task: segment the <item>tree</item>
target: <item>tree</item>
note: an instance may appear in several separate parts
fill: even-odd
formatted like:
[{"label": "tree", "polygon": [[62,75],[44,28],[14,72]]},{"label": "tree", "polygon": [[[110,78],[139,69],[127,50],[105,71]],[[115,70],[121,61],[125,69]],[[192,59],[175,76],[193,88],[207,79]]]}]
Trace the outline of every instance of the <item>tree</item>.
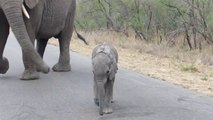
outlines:
[{"label": "tree", "polygon": [[144,40],[148,42],[157,40],[161,41],[165,38],[173,38],[167,41],[175,43],[176,36],[184,35],[183,44],[186,39],[189,49],[202,49],[202,44],[206,43],[213,44],[213,35],[212,37],[213,29],[213,0],[77,0],[77,16],[76,18],[77,28],[80,28],[84,30],[112,30],[117,32],[124,33],[128,38],[128,30],[134,30],[136,39]]}]

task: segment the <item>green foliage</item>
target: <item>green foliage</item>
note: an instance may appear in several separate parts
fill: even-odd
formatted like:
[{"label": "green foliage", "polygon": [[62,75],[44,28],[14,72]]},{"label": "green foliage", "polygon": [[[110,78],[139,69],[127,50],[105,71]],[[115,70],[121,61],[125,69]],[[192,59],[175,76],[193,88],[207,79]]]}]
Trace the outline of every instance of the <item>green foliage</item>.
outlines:
[{"label": "green foliage", "polygon": [[182,66],[181,70],[186,72],[190,72],[193,73],[198,72],[198,68],[193,64],[189,64],[191,65],[186,65]]},{"label": "green foliage", "polygon": [[[213,0],[77,0],[77,11],[76,20],[78,24],[75,25],[80,29],[87,30],[108,29],[117,31],[121,32],[128,31],[128,29],[134,29],[135,32],[139,31],[145,38],[150,38],[155,37],[156,33],[160,33],[162,35],[167,35],[175,31],[183,30],[181,34],[188,34],[190,40],[193,38],[193,34],[192,29],[195,28],[198,36],[207,39],[213,43],[213,35],[212,37],[213,29]],[[188,33],[184,33],[187,29]],[[191,3],[194,1],[194,4]]]},{"label": "green foliage", "polygon": [[207,74],[203,75],[203,78],[202,76],[201,80],[206,81],[207,81],[211,78],[213,77],[213,72],[212,71]]},{"label": "green foliage", "polygon": [[[100,12],[101,11],[96,11],[96,9],[100,9],[99,8],[97,0],[89,0],[91,1],[85,0],[78,0],[77,5],[78,5],[77,8],[77,14],[76,18],[78,25],[77,23],[77,27],[78,27],[85,30],[94,30],[98,28],[99,28],[99,26],[103,25],[105,21],[104,17],[103,16]],[[93,8],[95,9],[90,9]]]},{"label": "green foliage", "polygon": [[206,75],[202,77],[201,80],[206,81],[208,80],[208,76]]}]

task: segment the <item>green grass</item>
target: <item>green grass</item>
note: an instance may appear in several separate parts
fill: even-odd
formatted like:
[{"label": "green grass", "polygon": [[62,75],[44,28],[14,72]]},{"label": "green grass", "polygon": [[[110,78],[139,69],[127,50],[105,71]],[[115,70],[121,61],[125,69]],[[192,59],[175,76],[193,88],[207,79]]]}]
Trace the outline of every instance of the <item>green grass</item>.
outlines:
[{"label": "green grass", "polygon": [[198,72],[198,68],[193,64],[189,64],[191,65],[186,65],[182,66],[181,70],[187,72],[193,73]]},{"label": "green grass", "polygon": [[202,77],[201,80],[206,81],[208,81],[208,76],[206,75]]}]

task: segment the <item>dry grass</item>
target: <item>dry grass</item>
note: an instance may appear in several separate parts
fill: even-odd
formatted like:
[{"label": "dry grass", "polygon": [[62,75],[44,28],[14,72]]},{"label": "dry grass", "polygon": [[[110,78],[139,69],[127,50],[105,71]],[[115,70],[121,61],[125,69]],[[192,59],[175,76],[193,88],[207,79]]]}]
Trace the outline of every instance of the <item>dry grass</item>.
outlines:
[{"label": "dry grass", "polygon": [[[201,54],[199,51],[188,51],[182,46],[170,48],[163,43],[161,45],[153,44],[148,44],[138,40],[135,40],[133,35],[127,38],[122,35],[112,32],[103,32],[97,31],[99,32],[94,32],[88,33],[82,32],[81,34],[86,38],[90,45],[88,46],[84,45],[84,43],[76,38],[75,34],[71,43],[71,49],[79,53],[90,57],[93,48],[98,44],[104,41],[111,43],[117,48],[119,55],[119,66],[131,70],[147,75],[151,77],[160,79],[178,85],[182,86],[188,89],[196,91],[208,95],[213,96],[213,67],[212,54],[211,52],[213,49],[210,47],[205,48]],[[57,45],[57,41],[51,40],[50,43]]]}]

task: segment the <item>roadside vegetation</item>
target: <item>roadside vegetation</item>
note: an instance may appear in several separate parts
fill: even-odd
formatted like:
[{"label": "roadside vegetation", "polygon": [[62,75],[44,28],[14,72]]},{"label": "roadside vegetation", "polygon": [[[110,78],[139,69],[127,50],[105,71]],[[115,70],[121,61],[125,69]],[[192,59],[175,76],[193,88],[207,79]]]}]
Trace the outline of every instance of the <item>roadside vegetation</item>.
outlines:
[{"label": "roadside vegetation", "polygon": [[[87,47],[81,40],[80,42],[74,33],[71,45],[71,49],[84,55],[91,56],[92,49],[98,44],[104,41],[111,43],[118,49],[119,57],[119,67],[129,69],[151,77],[160,79],[201,93],[213,96],[213,18],[213,0],[77,0],[77,12],[75,24],[77,29],[84,38],[88,41],[89,45]],[[58,43],[51,41],[53,45]]]}]

